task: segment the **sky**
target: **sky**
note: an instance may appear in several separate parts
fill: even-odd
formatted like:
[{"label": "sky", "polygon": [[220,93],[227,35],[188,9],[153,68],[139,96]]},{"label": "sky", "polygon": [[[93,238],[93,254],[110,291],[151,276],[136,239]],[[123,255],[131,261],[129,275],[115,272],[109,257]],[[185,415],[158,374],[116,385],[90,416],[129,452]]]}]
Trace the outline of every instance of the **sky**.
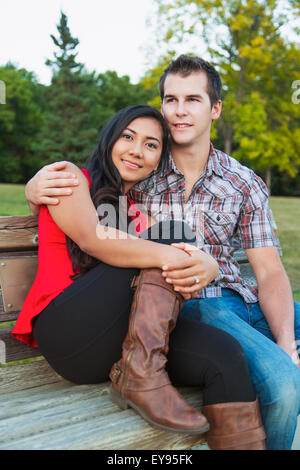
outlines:
[{"label": "sky", "polygon": [[146,25],[147,18],[154,10],[153,0],[0,0],[0,65],[4,65],[9,61],[36,73],[38,79],[41,83],[49,84],[51,79],[51,68],[45,65],[46,58],[52,59],[55,47],[50,35],[58,36],[56,26],[59,22],[61,9],[67,16],[72,36],[79,39],[78,53],[77,60],[85,64],[88,71],[95,70],[99,73],[109,70],[115,70],[119,76],[129,75],[132,83],[137,83],[147,69],[145,47],[152,42],[151,31]]},{"label": "sky", "polygon": [[[153,57],[153,65],[157,64],[157,57],[153,55],[153,50],[164,52],[160,49],[153,49],[155,42],[153,29],[146,25],[147,18],[153,17],[156,10],[153,0],[0,0],[0,66],[10,61],[35,73],[39,81],[47,85],[51,80],[51,68],[45,65],[46,59],[52,59],[55,48],[50,33],[57,37],[58,33],[56,27],[59,22],[61,9],[67,16],[71,34],[79,39],[78,54],[77,59],[85,65],[88,71],[104,72],[108,70],[115,70],[119,76],[129,75],[132,83],[137,83],[149,68],[150,61]],[[205,53],[205,47],[198,38],[195,44],[184,41],[184,44],[175,46],[177,54],[193,51],[209,60]],[[287,35],[291,36],[291,32],[287,31]],[[287,0],[282,0],[284,5]]]}]

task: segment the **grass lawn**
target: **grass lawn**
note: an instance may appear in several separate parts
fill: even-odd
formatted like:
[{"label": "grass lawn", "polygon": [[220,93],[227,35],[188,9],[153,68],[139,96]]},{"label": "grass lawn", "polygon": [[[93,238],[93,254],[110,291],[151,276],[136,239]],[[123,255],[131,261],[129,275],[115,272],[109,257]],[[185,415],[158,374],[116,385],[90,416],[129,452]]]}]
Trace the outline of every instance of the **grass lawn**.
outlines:
[{"label": "grass lawn", "polygon": [[[283,253],[282,261],[286,269],[292,285],[295,299],[300,303],[300,198],[270,197],[270,205],[278,227],[277,233],[280,240]],[[23,185],[18,185],[0,184],[0,215],[29,215],[30,211],[25,198]]]},{"label": "grass lawn", "polygon": [[19,215],[30,215],[30,210],[24,194],[24,185],[10,184],[0,184],[0,216]]},{"label": "grass lawn", "polygon": [[277,234],[279,238],[283,253],[282,260],[291,282],[295,300],[300,302],[300,198],[272,197],[270,199],[270,204],[277,226]]}]

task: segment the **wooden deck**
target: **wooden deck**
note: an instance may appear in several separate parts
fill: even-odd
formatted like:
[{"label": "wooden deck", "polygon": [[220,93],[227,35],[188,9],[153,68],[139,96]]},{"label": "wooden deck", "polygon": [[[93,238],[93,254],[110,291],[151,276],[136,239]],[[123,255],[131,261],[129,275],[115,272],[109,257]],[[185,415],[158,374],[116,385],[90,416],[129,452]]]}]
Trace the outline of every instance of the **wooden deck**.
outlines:
[{"label": "wooden deck", "polygon": [[[98,385],[75,385],[66,381],[56,374],[44,360],[32,363],[9,367],[0,368],[0,450],[123,450],[135,450],[154,449],[158,450],[185,449],[201,443],[204,439],[200,435],[194,436],[161,431],[149,425],[132,410],[121,410],[113,404],[108,395],[109,383],[105,383]],[[193,406],[201,407],[201,391],[187,388],[180,390],[186,398]]]}]

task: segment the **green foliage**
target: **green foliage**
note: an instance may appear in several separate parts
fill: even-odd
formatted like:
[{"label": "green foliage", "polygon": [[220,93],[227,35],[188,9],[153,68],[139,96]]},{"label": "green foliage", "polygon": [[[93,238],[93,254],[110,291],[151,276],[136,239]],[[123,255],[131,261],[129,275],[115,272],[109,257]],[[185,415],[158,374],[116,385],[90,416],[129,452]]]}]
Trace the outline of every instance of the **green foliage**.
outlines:
[{"label": "green foliage", "polygon": [[[278,13],[277,6],[278,0],[180,0],[155,0],[158,7],[158,36],[167,46],[167,51],[149,70],[139,84],[131,84],[128,76],[119,77],[114,70],[103,73],[87,72],[83,64],[77,61],[78,39],[72,36],[66,15],[62,13],[57,29],[57,35],[51,35],[54,46],[53,58],[46,61],[53,73],[51,84],[47,86],[39,84],[34,74],[9,64],[0,68],[0,79],[6,83],[6,105],[0,104],[0,181],[12,183],[26,182],[43,164],[62,159],[70,160],[81,166],[93,150],[97,142],[100,131],[115,112],[124,107],[138,103],[148,103],[160,110],[160,100],[157,81],[169,63],[176,55],[177,45],[190,37],[196,39],[195,49],[189,52],[198,54],[197,41],[205,40],[210,59],[216,66],[222,77],[224,91],[222,117],[212,126],[212,138],[216,146],[223,149],[264,176],[271,168],[274,175],[274,192],[288,189],[280,183],[282,172],[296,183],[287,185],[299,191],[297,171],[300,165],[300,105],[292,103],[292,82],[299,80],[300,46],[281,37],[280,29],[287,19],[285,10]],[[299,0],[288,0],[292,6],[294,15],[299,11]]]},{"label": "green foliage", "polygon": [[61,13],[60,21],[57,26],[58,36],[51,35],[55,48],[52,60],[48,59],[46,63],[52,70],[53,74],[50,86],[45,86],[38,84],[33,74],[23,69],[18,70],[11,64],[0,68],[0,80],[5,81],[7,94],[6,105],[0,105],[0,181],[13,183],[26,181],[44,164],[63,159],[71,161],[82,166],[95,148],[100,131],[110,118],[121,108],[138,103],[147,103],[155,94],[152,89],[147,88],[142,84],[131,84],[128,76],[119,77],[115,71],[110,71],[100,74],[86,71],[83,64],[77,61],[77,48],[80,41],[72,36],[66,15]]},{"label": "green foliage", "polygon": [[50,35],[55,45],[59,49],[59,53],[54,52],[55,61],[47,60],[46,63],[47,65],[52,66],[57,73],[64,72],[68,75],[70,71],[80,71],[83,66],[75,61],[77,54],[69,53],[72,51],[78,46],[79,42],[78,38],[73,38],[67,23],[68,23],[67,17],[62,11],[61,14],[60,23],[56,26],[59,33],[59,38],[57,38],[53,35]]},{"label": "green foliage", "polygon": [[169,50],[167,54],[163,56],[159,59],[157,64],[147,72],[141,82],[141,83],[147,90],[151,91],[152,95],[152,100],[148,103],[159,110],[161,105],[161,99],[160,101],[158,82],[161,75],[162,75],[172,59],[173,59],[175,55],[175,51]]},{"label": "green foliage", "polygon": [[94,83],[93,76],[86,73],[83,69],[83,64],[76,62],[76,55],[75,50],[79,42],[77,38],[73,38],[69,29],[66,15],[62,12],[59,25],[57,26],[59,37],[50,36],[59,52],[54,52],[54,60],[47,60],[46,64],[52,68],[53,74],[51,85],[45,92],[45,98],[47,102],[47,108],[43,116],[43,127],[34,148],[42,164],[64,159],[82,165],[91,152],[96,143],[97,129],[91,119],[90,109],[92,104],[89,89]]},{"label": "green foliage", "polygon": [[39,130],[42,124],[41,111],[39,104],[41,101],[41,88],[35,79],[34,74],[30,73],[23,69],[17,70],[15,66],[10,63],[5,66],[0,68],[0,78],[6,85],[6,104],[0,105],[0,169],[1,181],[17,183],[23,180],[24,176],[27,176],[35,162],[32,150],[33,141]]},{"label": "green foliage", "polygon": [[[276,168],[293,176],[297,174],[300,163],[299,129],[300,119],[300,106],[292,103],[292,82],[299,79],[300,57],[300,46],[282,36],[281,29],[291,15],[296,15],[296,10],[279,9],[279,0],[155,0],[158,7],[158,38],[173,49],[185,38],[190,37],[205,41],[211,61],[219,71],[223,82],[223,109],[221,119],[216,123],[217,139],[222,140],[224,150],[238,159],[247,160],[259,169]],[[290,0],[293,7],[299,6],[299,0]]]}]

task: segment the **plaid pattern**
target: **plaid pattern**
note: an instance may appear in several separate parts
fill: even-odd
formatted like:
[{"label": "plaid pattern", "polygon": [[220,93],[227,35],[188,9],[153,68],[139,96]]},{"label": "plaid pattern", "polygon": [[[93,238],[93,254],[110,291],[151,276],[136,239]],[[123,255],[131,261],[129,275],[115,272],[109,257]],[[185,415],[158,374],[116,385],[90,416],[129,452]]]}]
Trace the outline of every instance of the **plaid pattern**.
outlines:
[{"label": "plaid pattern", "polygon": [[185,180],[183,174],[179,171],[170,155],[167,169],[163,172],[158,172],[138,183],[130,190],[129,195],[142,211],[147,211],[156,221],[174,219],[183,220],[190,225],[196,235],[198,247],[213,256],[219,262],[219,276],[215,281],[201,291],[200,298],[221,296],[221,288],[231,288],[240,293],[246,302],[251,303],[258,301],[257,291],[254,287],[247,284],[241,277],[238,263],[233,259],[232,237],[237,238],[244,249],[277,245],[276,239],[272,226],[271,214],[268,205],[268,192],[265,184],[254,172],[223,152],[215,149],[211,145],[210,156],[205,170],[194,185],[189,200],[185,204]]}]

